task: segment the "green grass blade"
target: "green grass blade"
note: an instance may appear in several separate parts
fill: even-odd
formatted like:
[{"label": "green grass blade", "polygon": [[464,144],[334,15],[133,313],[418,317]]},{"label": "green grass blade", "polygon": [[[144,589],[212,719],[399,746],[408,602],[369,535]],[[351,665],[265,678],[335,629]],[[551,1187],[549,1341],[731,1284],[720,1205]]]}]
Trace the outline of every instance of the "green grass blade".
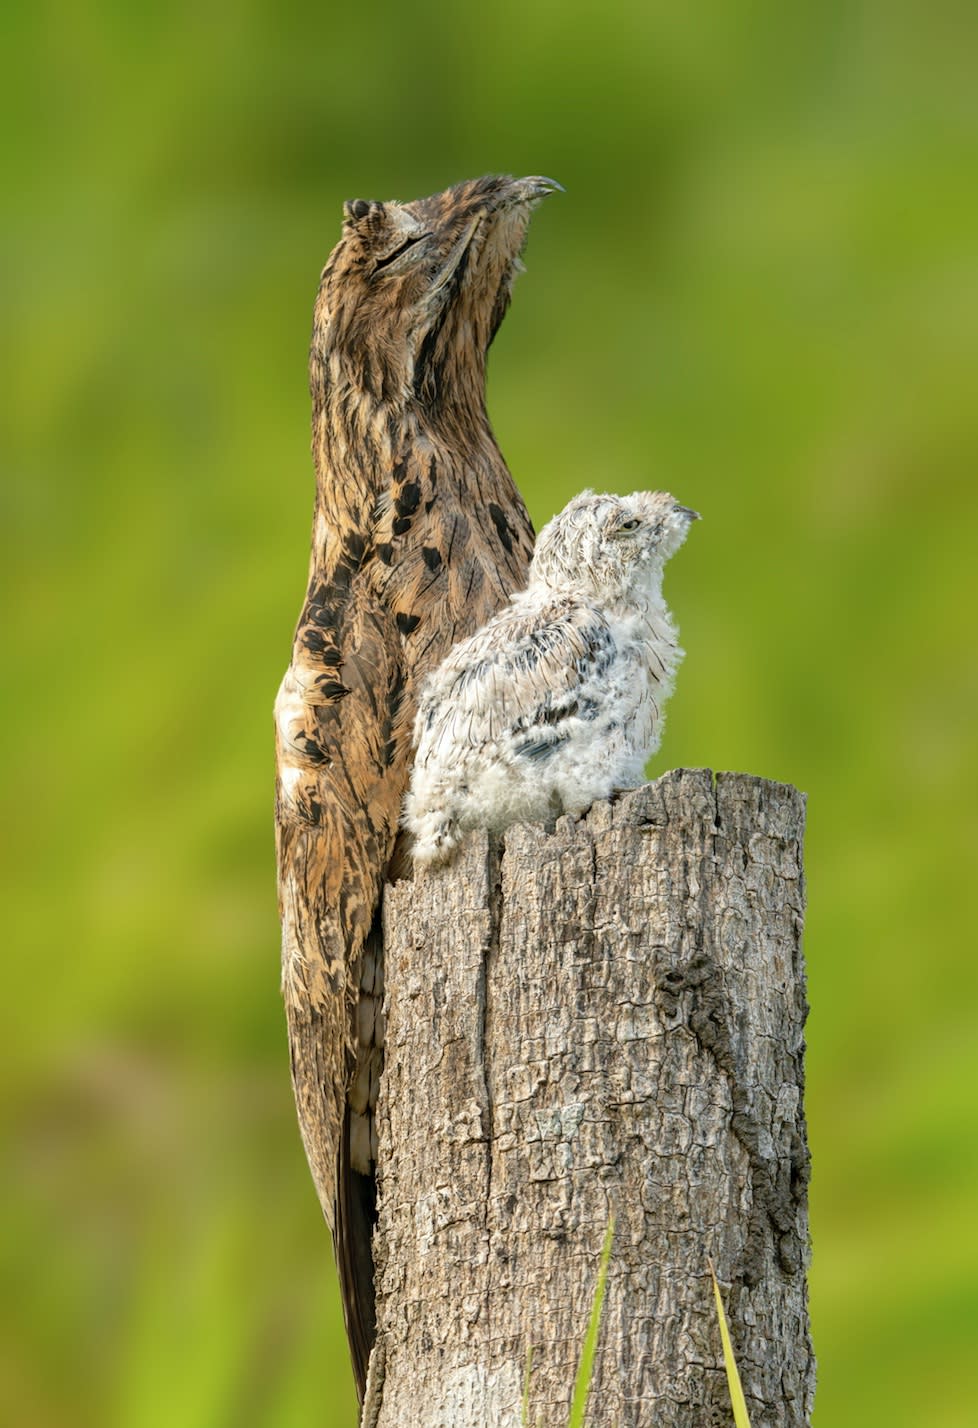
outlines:
[{"label": "green grass blade", "polygon": [[568,1424],[568,1428],[583,1428],[585,1411],[591,1380],[609,1267],[614,1230],[614,1215],[609,1218],[601,1254],[598,1277],[590,1319],[577,1376]]},{"label": "green grass blade", "polygon": [[733,1352],[719,1287],[712,1261],[708,1261],[712,1280],[729,1392],[732,1405],[736,1428],[751,1428],[740,1377]]}]

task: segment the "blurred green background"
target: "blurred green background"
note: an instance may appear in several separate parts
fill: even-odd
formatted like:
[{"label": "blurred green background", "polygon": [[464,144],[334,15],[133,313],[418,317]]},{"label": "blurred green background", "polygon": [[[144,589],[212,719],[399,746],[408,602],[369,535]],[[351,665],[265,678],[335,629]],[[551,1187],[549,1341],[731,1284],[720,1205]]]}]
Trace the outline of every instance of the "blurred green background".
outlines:
[{"label": "blurred green background", "polygon": [[315,287],[347,197],[415,197],[484,171],[552,174],[567,186],[537,214],[513,308],[492,353],[489,408],[502,446],[539,524],[581,487],[665,486],[705,514],[667,579],[688,652],[657,767],[710,764],[790,780],[808,792],[812,1313],[820,1370],[816,1425],[971,1425],[976,1391],[976,960],[970,901],[977,832],[975,769],[978,405],[978,97],[970,7],[938,3],[499,3],[452,14],[432,0],[402,6],[194,1],[162,6],[41,0],[3,7],[2,49],[3,531],[4,986],[1,1055],[7,1155],[0,1418],[35,1428],[349,1428],[356,1420],[329,1251],[293,1121],[279,993],[272,834],[272,702],[304,588],[311,506],[306,353]]}]

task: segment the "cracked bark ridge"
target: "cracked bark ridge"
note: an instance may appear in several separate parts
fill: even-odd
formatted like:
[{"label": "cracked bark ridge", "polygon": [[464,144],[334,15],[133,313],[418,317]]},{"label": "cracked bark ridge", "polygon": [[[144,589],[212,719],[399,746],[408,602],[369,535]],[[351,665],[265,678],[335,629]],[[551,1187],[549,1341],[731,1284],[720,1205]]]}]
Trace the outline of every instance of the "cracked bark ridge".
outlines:
[{"label": "cracked bark ridge", "polygon": [[519,1428],[527,1349],[533,1347],[529,1422],[565,1425],[609,1213],[617,1226],[587,1422],[594,1425],[706,1428],[732,1422],[707,1264],[717,1266],[753,1428],[795,1428],[809,1421],[815,1380],[806,1303],[808,1148],[803,1110],[805,979],[802,955],[804,799],[794,788],[745,775],[681,769],[548,832],[537,825],[511,829],[504,842],[470,834],[454,864],[386,889],[387,1061],[379,1110],[381,1184],[377,1233],[379,1390],[368,1409],[379,1428]]}]

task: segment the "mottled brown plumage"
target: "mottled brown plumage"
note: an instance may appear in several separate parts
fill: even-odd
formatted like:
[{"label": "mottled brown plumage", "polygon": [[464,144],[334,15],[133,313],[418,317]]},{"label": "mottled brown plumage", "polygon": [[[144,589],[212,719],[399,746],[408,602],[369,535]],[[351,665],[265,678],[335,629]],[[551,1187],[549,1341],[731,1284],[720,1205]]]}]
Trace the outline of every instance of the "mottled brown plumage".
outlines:
[{"label": "mottled brown plumage", "polygon": [[381,966],[378,921],[382,888],[392,858],[408,775],[417,687],[455,641],[474,632],[524,581],[533,542],[529,518],[493,437],[484,404],[486,353],[508,304],[531,209],[555,184],[546,179],[476,179],[412,204],[348,202],[342,237],[324,269],[315,308],[310,368],[317,489],[308,590],[276,708],[278,773],[276,813],[285,996],[295,1091],[303,1139],[324,1212],[334,1235],[354,1364],[361,1395],[373,1331],[369,1237],[372,1215],[368,1110],[379,1072]]}]

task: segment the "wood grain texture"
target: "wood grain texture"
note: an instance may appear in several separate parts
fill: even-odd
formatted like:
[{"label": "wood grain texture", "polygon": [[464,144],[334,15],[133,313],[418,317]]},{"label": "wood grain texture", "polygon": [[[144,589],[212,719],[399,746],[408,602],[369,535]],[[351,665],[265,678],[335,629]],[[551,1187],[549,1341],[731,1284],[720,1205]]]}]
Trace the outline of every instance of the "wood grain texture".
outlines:
[{"label": "wood grain texture", "polygon": [[578,819],[512,829],[501,846],[482,833],[469,834],[455,863],[389,889],[386,896],[387,1058],[379,1108],[382,1176],[375,1253],[378,1271],[378,1347],[365,1414],[379,1425],[518,1425],[527,1348],[533,1347],[530,1422],[565,1425],[609,1213],[617,1224],[588,1423],[695,1428],[731,1422],[706,1256],[716,1264],[754,1428],[807,1424],[815,1385],[806,1291],[808,1157],[804,1116],[803,797],[790,787],[743,775],[673,772]]}]

